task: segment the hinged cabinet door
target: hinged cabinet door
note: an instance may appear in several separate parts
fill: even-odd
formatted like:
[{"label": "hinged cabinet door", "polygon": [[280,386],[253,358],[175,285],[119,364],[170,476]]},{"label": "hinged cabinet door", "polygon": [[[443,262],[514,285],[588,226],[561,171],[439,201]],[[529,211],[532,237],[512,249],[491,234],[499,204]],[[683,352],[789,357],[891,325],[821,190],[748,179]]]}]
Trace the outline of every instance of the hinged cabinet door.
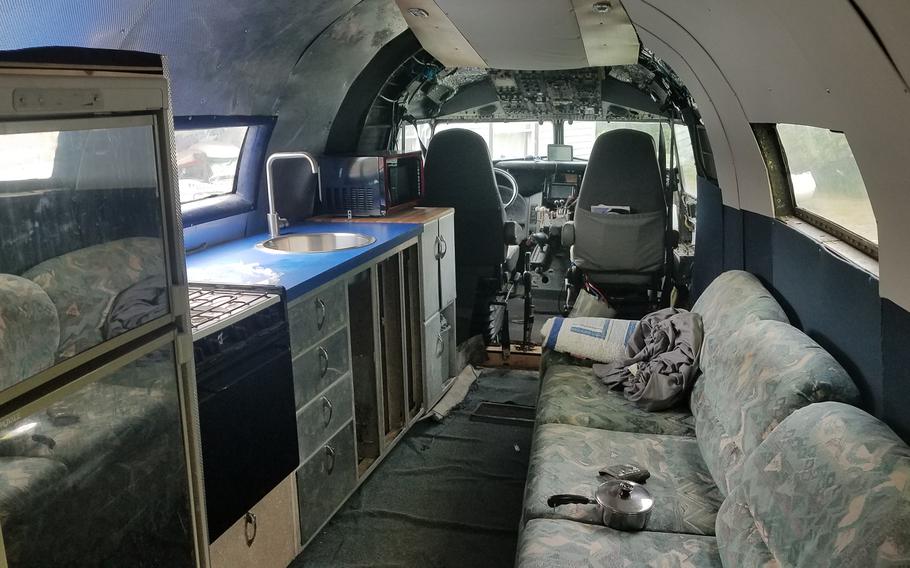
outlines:
[{"label": "hinged cabinet door", "polygon": [[440,310],[440,296],[439,292],[440,280],[438,261],[440,243],[439,224],[437,219],[425,224],[420,240],[420,270],[422,277],[423,320],[425,321]]},{"label": "hinged cabinet door", "polygon": [[450,305],[456,298],[455,230],[454,213],[451,213],[439,219],[439,237],[440,241],[439,262],[440,309]]}]

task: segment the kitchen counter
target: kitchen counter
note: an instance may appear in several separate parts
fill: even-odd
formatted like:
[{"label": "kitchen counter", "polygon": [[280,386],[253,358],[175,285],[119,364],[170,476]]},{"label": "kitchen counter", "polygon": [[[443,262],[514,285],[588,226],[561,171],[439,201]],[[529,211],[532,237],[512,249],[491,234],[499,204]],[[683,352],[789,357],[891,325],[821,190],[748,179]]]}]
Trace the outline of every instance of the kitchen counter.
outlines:
[{"label": "kitchen counter", "polygon": [[417,237],[423,229],[422,224],[367,222],[352,223],[342,219],[331,223],[321,222],[317,223],[307,222],[283,230],[281,235],[324,232],[357,232],[376,237],[376,242],[363,247],[332,252],[310,253],[287,253],[268,250],[256,245],[270,238],[267,233],[218,245],[190,255],[186,259],[189,281],[196,283],[251,285],[277,285],[285,288],[290,301],[379,256],[412,238]]}]

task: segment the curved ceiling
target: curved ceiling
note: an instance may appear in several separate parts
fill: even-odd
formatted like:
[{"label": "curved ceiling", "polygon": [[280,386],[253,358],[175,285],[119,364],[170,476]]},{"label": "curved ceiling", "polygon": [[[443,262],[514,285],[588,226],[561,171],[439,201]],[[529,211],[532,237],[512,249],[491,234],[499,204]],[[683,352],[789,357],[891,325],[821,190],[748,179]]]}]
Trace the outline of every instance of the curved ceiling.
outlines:
[{"label": "curved ceiling", "polygon": [[167,55],[170,76],[180,79],[172,82],[172,95],[175,114],[272,115],[291,72],[302,53],[324,30],[358,4],[358,0],[270,0],[266,2],[238,0],[4,0],[0,22],[0,50],[53,45],[130,49]]}]

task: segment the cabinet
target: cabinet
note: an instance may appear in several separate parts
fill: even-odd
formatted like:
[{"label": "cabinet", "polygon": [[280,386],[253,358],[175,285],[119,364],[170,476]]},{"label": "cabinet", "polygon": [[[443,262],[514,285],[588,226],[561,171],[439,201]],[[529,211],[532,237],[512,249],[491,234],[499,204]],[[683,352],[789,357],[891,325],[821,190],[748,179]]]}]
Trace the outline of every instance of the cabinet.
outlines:
[{"label": "cabinet", "polygon": [[430,409],[444,393],[452,377],[457,371],[453,364],[456,349],[455,318],[456,285],[454,212],[448,209],[430,221],[426,222],[420,240],[420,262],[422,306],[423,310],[424,402],[425,408]]},{"label": "cabinet", "polygon": [[220,536],[210,547],[211,568],[284,567],[294,560],[299,547],[297,512],[297,494],[295,476],[291,475],[268,494],[245,515]]},{"label": "cabinet", "polygon": [[454,211],[445,209],[446,213],[425,223],[420,239],[423,316],[425,321],[455,301],[456,297],[455,278],[455,242]]},{"label": "cabinet", "polygon": [[455,277],[454,212],[450,209],[418,208],[398,219],[389,215],[383,221],[422,224],[423,234],[294,302],[289,307],[295,397],[301,465],[296,475],[300,543],[305,546],[391,449],[426,408],[441,397],[452,374],[455,351]]},{"label": "cabinet", "polygon": [[[349,324],[358,325],[354,317],[349,318],[346,280],[338,279],[291,303],[288,308],[299,452],[301,465],[296,474],[297,516],[293,524],[300,529],[295,545],[305,545],[332,515],[356,486],[357,479],[354,424],[353,420],[354,400],[353,368],[360,362],[358,350],[353,352],[349,336]],[[275,564],[249,564],[259,566],[271,566]]]}]

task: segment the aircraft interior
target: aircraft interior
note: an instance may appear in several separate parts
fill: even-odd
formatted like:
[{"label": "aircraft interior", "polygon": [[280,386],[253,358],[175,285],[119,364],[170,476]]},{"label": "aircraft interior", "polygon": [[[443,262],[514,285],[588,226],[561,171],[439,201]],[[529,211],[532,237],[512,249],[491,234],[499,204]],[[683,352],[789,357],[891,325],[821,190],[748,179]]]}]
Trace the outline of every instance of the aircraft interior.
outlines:
[{"label": "aircraft interior", "polygon": [[0,568],[91,567],[305,568],[318,567],[851,567],[910,566],[910,225],[910,4],[904,0],[322,0],[0,0]]}]

